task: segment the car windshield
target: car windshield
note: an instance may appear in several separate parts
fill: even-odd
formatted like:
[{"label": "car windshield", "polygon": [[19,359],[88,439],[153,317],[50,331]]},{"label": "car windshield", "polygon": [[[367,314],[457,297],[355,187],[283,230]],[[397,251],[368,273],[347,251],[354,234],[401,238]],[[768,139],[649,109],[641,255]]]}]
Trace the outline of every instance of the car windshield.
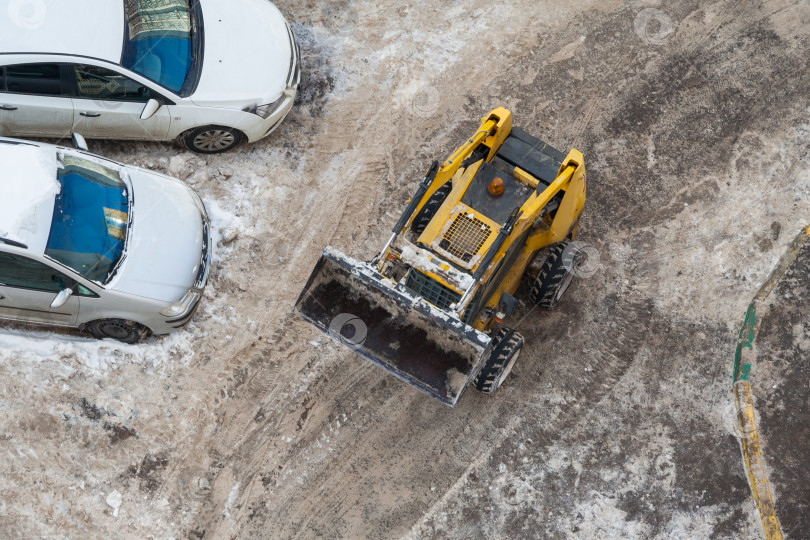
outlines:
[{"label": "car windshield", "polygon": [[125,37],[121,65],[163,86],[180,95],[186,82],[194,67],[194,55],[196,47],[195,17],[190,6],[190,0],[124,0],[125,12]]},{"label": "car windshield", "polygon": [[60,159],[61,166],[56,176],[61,186],[61,191],[56,197],[51,228],[45,254],[55,260],[73,269],[87,279],[104,284],[110,278],[123,254],[126,240],[129,208],[127,186],[117,171],[75,156],[62,155]]}]

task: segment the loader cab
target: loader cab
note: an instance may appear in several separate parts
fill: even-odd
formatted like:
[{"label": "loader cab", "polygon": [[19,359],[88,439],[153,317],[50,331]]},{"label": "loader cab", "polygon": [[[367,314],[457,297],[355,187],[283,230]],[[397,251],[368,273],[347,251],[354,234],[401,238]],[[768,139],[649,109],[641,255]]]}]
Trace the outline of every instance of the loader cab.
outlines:
[{"label": "loader cab", "polygon": [[[512,131],[498,150],[491,163],[502,172],[515,178],[520,182],[533,186],[538,195],[544,191],[556,178],[566,155],[545,142],[515,126]],[[565,193],[561,192],[551,201],[549,213],[552,219],[554,216],[554,211],[561,201]]]},{"label": "loader cab", "polygon": [[[512,214],[534,195],[539,195],[555,181],[566,155],[515,126],[489,159],[490,149],[482,144],[478,147],[452,180],[453,190],[430,224],[416,237],[417,243],[445,257],[449,263],[467,272],[473,272],[494,242],[498,232],[507,222]],[[551,221],[565,194],[562,190],[547,205],[546,216]],[[496,193],[492,188],[495,182],[501,187]]]},{"label": "loader cab", "polygon": [[[565,154],[519,128],[515,127],[498,150],[492,161],[494,165],[513,169],[518,168],[527,172],[547,187],[555,180],[562,163],[566,158]],[[538,186],[538,189],[545,189]]]},{"label": "loader cab", "polygon": [[[462,203],[482,214],[493,221],[501,225],[505,224],[512,212],[523,204],[538,186],[528,182],[522,181],[514,173],[515,166],[510,168],[507,164],[501,160],[500,166],[486,162],[482,162],[461,199]],[[492,194],[490,187],[494,182],[502,186],[500,194]]]}]

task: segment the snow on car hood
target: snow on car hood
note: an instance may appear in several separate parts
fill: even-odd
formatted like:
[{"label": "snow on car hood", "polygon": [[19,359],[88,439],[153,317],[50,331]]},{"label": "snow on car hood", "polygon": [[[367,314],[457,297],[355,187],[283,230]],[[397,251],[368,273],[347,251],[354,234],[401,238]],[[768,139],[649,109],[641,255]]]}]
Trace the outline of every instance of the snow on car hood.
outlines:
[{"label": "snow on car hood", "polygon": [[61,188],[57,178],[58,162],[53,148],[8,141],[0,143],[0,168],[2,168],[2,195],[0,195],[0,237],[24,243],[34,252],[40,253],[44,252],[48,237],[54,209],[54,201]]},{"label": "snow on car hood", "polygon": [[285,19],[279,10],[267,0],[201,0],[204,31],[204,58],[199,85],[191,98],[196,104],[203,106],[233,107],[241,109],[251,104],[260,105],[275,101],[285,89],[292,55],[292,51]]},{"label": "snow on car hood", "polygon": [[180,181],[152,174],[141,170],[128,168],[132,186],[134,202],[131,209],[133,220],[129,235],[125,261],[109,285],[110,289],[151,299],[173,303],[181,298],[194,284],[201,261],[203,241],[203,225],[201,212],[190,189]]}]

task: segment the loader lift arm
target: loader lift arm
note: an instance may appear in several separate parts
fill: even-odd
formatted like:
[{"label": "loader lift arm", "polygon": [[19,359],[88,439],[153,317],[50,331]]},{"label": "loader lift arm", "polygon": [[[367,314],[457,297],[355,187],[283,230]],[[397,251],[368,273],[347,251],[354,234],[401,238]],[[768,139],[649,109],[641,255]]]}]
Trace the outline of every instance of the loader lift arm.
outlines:
[{"label": "loader lift arm", "polygon": [[405,229],[410,227],[414,218],[434,193],[455,175],[466,159],[476,151],[480,145],[485,144],[488,159],[505,139],[511,130],[512,122],[511,112],[503,108],[497,108],[482,119],[482,123],[478,131],[460,147],[440,166],[437,161],[433,162],[419,186],[415,195],[409,200],[406,208],[394,228],[388,242],[378,255],[372,260],[381,267],[387,257],[389,248],[399,234]]},{"label": "loader lift arm", "polygon": [[412,214],[416,215],[432,195],[443,185],[453,177],[462,165],[465,159],[471,155],[482,143],[489,148],[488,159],[510,133],[512,126],[512,113],[503,108],[497,108],[482,119],[481,125],[474,135],[455,151],[439,168],[430,186],[423,194]]}]

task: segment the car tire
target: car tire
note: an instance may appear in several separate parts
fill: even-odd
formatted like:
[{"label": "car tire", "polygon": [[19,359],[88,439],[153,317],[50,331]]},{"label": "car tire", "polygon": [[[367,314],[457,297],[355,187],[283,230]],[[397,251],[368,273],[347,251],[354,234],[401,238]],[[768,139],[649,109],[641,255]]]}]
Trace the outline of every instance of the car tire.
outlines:
[{"label": "car tire", "polygon": [[230,128],[222,126],[204,126],[187,131],[182,136],[183,143],[189,150],[203,154],[214,154],[228,151],[234,148],[244,139],[244,135],[240,131]]},{"label": "car tire", "polygon": [[447,182],[438,188],[428,200],[416,216],[412,222],[411,229],[419,236],[425,229],[433,218],[452,190],[452,182]]},{"label": "car tire", "polygon": [[578,252],[576,249],[567,249],[570,243],[566,239],[552,247],[533,284],[530,293],[531,300],[539,307],[551,310],[557,306],[570,286],[575,276]]},{"label": "car tire", "polygon": [[112,339],[129,344],[135,344],[146,338],[150,333],[147,328],[137,323],[131,321],[116,319],[105,319],[91,322],[87,324],[87,328],[93,336],[99,339]]},{"label": "car tire", "polygon": [[511,372],[522,350],[524,343],[524,339],[522,335],[509,328],[503,328],[498,332],[493,340],[493,347],[489,357],[474,380],[475,388],[485,394],[492,394],[502,385]]}]

